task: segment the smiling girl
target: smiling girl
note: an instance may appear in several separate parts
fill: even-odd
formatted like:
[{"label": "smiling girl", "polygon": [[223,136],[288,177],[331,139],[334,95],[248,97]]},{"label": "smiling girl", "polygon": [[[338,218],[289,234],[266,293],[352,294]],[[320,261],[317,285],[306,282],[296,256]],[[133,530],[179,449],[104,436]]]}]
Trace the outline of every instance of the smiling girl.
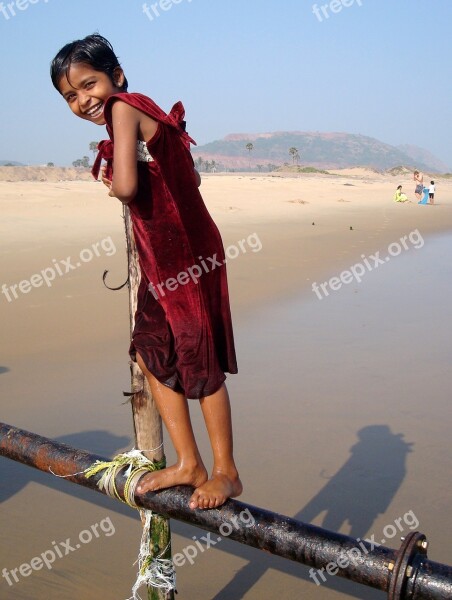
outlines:
[{"label": "smiling girl", "polygon": [[[94,34],[66,45],[58,52],[51,65],[52,82],[75,115],[98,125],[106,125],[110,140],[101,142],[92,175],[98,177],[102,158],[108,162],[102,170],[102,180],[112,196],[129,206],[142,275],[138,293],[138,304],[129,355],[138,364],[147,378],[155,401],[176,450],[177,463],[163,470],[148,474],[141,479],[138,491],[157,490],[181,484],[190,485],[195,488],[190,500],[190,508],[213,508],[242,493],[242,487],[234,461],[230,403],[225,381],[225,372],[237,373],[237,368],[229,301],[224,251],[221,236],[204,203],[198,189],[200,178],[194,167],[189,148],[193,141],[185,131],[184,108],[178,101],[168,115],[149,98],[141,94],[127,92],[128,82],[110,43],[100,35]],[[213,471],[209,480],[193,434],[187,398],[199,400],[211,443],[214,460]],[[163,293],[159,296],[151,292],[157,284]],[[208,269],[206,259],[210,259],[213,268]],[[197,276],[186,277],[188,271]]]}]

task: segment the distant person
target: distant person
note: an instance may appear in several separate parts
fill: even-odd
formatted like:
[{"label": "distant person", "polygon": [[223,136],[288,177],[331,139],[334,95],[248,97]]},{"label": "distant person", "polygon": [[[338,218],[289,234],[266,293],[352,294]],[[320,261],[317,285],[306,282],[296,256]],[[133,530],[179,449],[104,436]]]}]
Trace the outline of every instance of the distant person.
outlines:
[{"label": "distant person", "polygon": [[402,192],[402,185],[399,185],[394,195],[394,199],[393,197],[394,202],[409,202],[408,198],[405,193]]},{"label": "distant person", "polygon": [[420,201],[422,197],[423,191],[423,173],[418,171],[419,170],[415,170],[413,178],[416,183],[415,191],[415,195],[418,200]]},{"label": "distant person", "polygon": [[429,200],[430,204],[434,204],[435,186],[435,184],[433,180],[430,182],[429,191]]}]

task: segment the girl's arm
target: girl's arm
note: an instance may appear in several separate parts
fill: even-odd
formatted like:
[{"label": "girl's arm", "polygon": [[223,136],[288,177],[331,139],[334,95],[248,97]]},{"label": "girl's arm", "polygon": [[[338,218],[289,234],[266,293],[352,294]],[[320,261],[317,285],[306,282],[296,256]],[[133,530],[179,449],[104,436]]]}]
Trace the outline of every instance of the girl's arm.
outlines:
[{"label": "girl's arm", "polygon": [[116,197],[122,202],[126,204],[133,200],[137,192],[138,183],[137,166],[137,152],[136,147],[138,136],[138,127],[139,119],[132,107],[121,101],[115,101],[112,107],[112,120],[114,139],[114,154],[113,159],[114,169],[114,173],[109,195]]},{"label": "girl's arm", "polygon": [[113,158],[114,168],[114,173],[109,195],[116,197],[125,204],[132,201],[136,195],[138,187],[137,158],[137,141],[141,132],[149,139],[155,134],[158,126],[156,122],[128,104],[117,100],[112,107],[112,121],[114,140],[114,154]]}]

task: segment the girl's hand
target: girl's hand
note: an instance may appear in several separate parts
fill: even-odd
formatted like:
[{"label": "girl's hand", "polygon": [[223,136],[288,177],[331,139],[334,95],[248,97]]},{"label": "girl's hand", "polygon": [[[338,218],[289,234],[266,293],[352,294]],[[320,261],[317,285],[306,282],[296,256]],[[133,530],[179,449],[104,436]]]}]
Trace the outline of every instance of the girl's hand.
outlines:
[{"label": "girl's hand", "polygon": [[109,194],[107,194],[111,197],[115,197],[115,195],[112,189],[112,181],[106,178],[105,174],[106,170],[106,166],[101,169],[101,179],[105,186],[106,185],[109,189]]},{"label": "girl's hand", "polygon": [[101,170],[101,179],[104,184],[105,185],[109,188],[111,188],[112,182],[112,181],[106,178],[106,168],[104,165]]}]

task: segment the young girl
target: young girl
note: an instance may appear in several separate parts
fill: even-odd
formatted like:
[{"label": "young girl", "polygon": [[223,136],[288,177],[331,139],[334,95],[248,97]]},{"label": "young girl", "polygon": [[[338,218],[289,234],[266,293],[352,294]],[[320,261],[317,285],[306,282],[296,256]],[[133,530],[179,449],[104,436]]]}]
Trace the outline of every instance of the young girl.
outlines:
[{"label": "young girl", "polygon": [[[193,486],[195,490],[190,500],[190,508],[218,508],[227,498],[241,495],[242,487],[234,461],[230,403],[225,383],[225,372],[237,373],[237,368],[228,293],[224,251],[220,234],[208,211],[198,190],[200,182],[189,149],[191,139],[185,131],[184,108],[179,101],[167,116],[150,98],[140,94],[127,92],[127,80],[110,43],[100,35],[95,34],[68,44],[61,49],[52,62],[51,69],[52,82],[75,115],[97,125],[106,125],[110,140],[101,142],[93,173],[97,179],[102,158],[108,162],[102,173],[102,180],[109,190],[109,194],[129,206],[142,275],[138,293],[138,303],[129,355],[138,364],[149,381],[152,394],[176,450],[177,463],[163,470],[148,474],[141,479],[138,492],[154,491],[181,484]],[[209,480],[194,437],[187,398],[199,399],[212,447],[214,462],[212,475]]]},{"label": "young girl", "polygon": [[408,197],[402,191],[402,185],[399,185],[394,195],[394,202],[404,202],[408,201]]}]

